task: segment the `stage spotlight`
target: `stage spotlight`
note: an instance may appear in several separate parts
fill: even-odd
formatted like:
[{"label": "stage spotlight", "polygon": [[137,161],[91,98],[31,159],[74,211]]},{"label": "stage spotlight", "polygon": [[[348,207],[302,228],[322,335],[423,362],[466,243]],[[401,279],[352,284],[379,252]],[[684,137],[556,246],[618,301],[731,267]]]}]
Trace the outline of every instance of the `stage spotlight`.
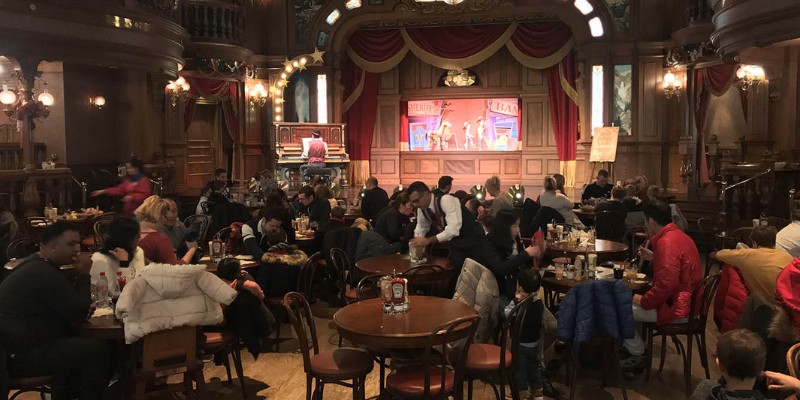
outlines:
[{"label": "stage spotlight", "polygon": [[486,200],[486,190],[484,186],[482,185],[475,185],[470,188],[470,192],[477,200],[481,201],[481,202]]},{"label": "stage spotlight", "polygon": [[522,204],[525,199],[525,190],[523,186],[519,184],[516,184],[509,187],[508,192],[512,197],[516,205],[517,204]]}]

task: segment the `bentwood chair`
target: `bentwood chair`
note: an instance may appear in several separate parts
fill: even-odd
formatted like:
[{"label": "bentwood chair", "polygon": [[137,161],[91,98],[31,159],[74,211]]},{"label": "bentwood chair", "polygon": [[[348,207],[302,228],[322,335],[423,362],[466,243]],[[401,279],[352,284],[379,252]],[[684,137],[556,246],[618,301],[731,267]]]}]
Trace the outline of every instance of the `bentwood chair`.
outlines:
[{"label": "bentwood chair", "polygon": [[342,305],[350,304],[357,301],[357,293],[355,287],[355,272],[349,256],[347,254],[343,249],[334,247],[329,250],[329,255],[338,276],[339,295]]},{"label": "bentwood chair", "polygon": [[[402,399],[433,398],[445,399],[451,396],[457,399],[463,399],[463,384],[467,355],[473,341],[480,316],[471,316],[459,318],[446,324],[439,326],[432,330],[427,339],[421,364],[414,364],[403,366],[390,373],[386,380],[386,389],[393,397]],[[458,341],[458,345],[453,346],[448,345]]]},{"label": "bentwood chair", "polygon": [[798,378],[798,373],[800,373],[800,343],[799,343],[792,346],[787,353],[786,358],[787,365],[789,373],[792,377]]},{"label": "bentwood chair", "polygon": [[206,241],[209,228],[211,224],[211,217],[202,213],[197,215],[192,215],[188,217],[184,220],[184,224],[189,231],[196,231],[198,234],[199,245],[204,248],[205,248],[207,240]]},{"label": "bentwood chair", "polygon": [[9,259],[20,259],[31,255],[39,250],[39,242],[31,238],[25,237],[14,240],[8,245],[6,253]]},{"label": "bentwood chair", "polygon": [[306,376],[306,400],[312,400],[312,381],[315,382],[313,393],[313,399],[323,400],[324,385],[328,383],[336,384],[353,388],[353,400],[365,400],[365,383],[366,377],[373,368],[373,360],[370,354],[364,350],[352,348],[337,348],[331,351],[320,352],[316,328],[314,318],[309,305],[304,295],[297,292],[291,292],[284,295],[283,305],[297,335],[303,357],[303,365]]},{"label": "bentwood chair", "polygon": [[[8,378],[8,380],[4,380],[5,376],[0,373],[0,398],[4,399],[11,393],[9,400],[13,400],[24,393],[33,392],[38,392],[42,400],[46,399],[45,395],[49,393],[54,379],[52,376],[30,377],[21,377]],[[4,349],[0,348],[0,363],[3,363],[2,369],[6,370],[5,364],[8,356]]]},{"label": "bentwood chair", "polygon": [[203,349],[206,354],[212,354],[220,356],[225,367],[228,379],[228,385],[232,384],[232,377],[229,358],[232,358],[235,370],[240,383],[242,394],[242,399],[247,399],[246,385],[242,362],[240,340],[239,336],[232,331],[228,330],[218,332],[204,332],[205,342]]},{"label": "bentwood chair", "polygon": [[[317,252],[308,258],[306,262],[300,269],[297,282],[296,291],[304,295],[308,302],[313,301],[312,290],[313,278],[322,253]],[[280,340],[280,333],[281,323],[284,317],[285,306],[284,301],[285,297],[278,297],[274,298],[266,298],[264,301],[267,307],[275,313],[276,322],[275,343],[275,352],[279,352]]]},{"label": "bentwood chair", "polygon": [[408,280],[408,291],[410,295],[422,295],[427,296],[442,297],[451,271],[445,269],[440,266],[431,264],[423,264],[407,270],[400,275]]},{"label": "bentwood chair", "polygon": [[602,211],[595,214],[595,225],[598,239],[617,241],[622,241],[625,234],[625,222],[626,214],[608,211]]},{"label": "bentwood chair", "polygon": [[[687,396],[691,394],[691,372],[693,348],[693,341],[697,342],[698,350],[705,373],[706,379],[710,379],[706,340],[706,326],[710,307],[713,302],[717,286],[720,280],[721,272],[703,279],[696,285],[692,292],[690,313],[687,322],[663,324],[647,323],[643,324],[645,337],[647,342],[646,357],[646,372],[645,381],[649,380],[652,364],[653,339],[661,335],[661,358],[658,373],[662,372],[666,354],[666,338],[670,337],[681,355],[684,363],[684,379],[686,383],[686,390]],[[678,339],[679,335],[686,336],[686,346]]]},{"label": "bentwood chair", "polygon": [[[505,384],[509,384],[513,400],[526,400],[520,398],[513,377],[508,375],[512,369],[512,354],[517,354],[519,349],[523,323],[534,297],[530,296],[514,307],[507,317],[501,313],[501,331],[498,344],[480,343],[473,343],[469,349],[465,366],[467,373],[468,399],[472,400],[473,388],[473,379],[478,376],[494,373],[499,373],[499,392],[496,386],[490,383],[497,399],[501,400],[505,399]],[[507,340],[511,341],[510,346]]]},{"label": "bentwood chair", "polygon": [[[146,335],[141,341],[142,350],[141,357],[141,366],[135,374],[135,390],[133,398],[137,400],[179,392],[185,393],[189,398],[196,394],[198,398],[206,398],[206,392],[202,361],[197,359],[197,328],[192,326],[185,326],[168,330],[160,331]],[[158,378],[179,374],[183,375],[183,383],[171,383],[152,388],[148,384]],[[193,386],[193,380],[197,385],[196,391]]]},{"label": "bentwood chair", "polygon": [[717,236],[721,229],[715,219],[704,217],[698,219],[696,223],[700,234],[698,239],[700,239],[697,243],[699,251],[706,256],[706,263],[704,272],[704,276],[708,276],[714,260],[709,256],[711,252],[718,250],[720,246]]}]

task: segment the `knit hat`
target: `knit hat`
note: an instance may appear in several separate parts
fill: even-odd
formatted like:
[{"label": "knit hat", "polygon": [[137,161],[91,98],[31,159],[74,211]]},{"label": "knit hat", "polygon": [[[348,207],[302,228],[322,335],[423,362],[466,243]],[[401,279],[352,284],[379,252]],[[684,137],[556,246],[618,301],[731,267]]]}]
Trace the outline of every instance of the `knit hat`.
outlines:
[{"label": "knit hat", "polygon": [[288,253],[292,251],[292,248],[290,244],[283,242],[284,243],[279,243],[269,247],[268,251],[271,252],[284,252]]}]

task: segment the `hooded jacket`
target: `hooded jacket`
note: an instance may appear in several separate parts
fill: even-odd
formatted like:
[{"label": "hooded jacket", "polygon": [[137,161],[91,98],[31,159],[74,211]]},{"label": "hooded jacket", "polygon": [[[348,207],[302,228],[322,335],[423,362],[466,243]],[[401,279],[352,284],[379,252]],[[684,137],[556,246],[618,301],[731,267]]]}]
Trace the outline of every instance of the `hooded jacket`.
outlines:
[{"label": "hooded jacket", "polygon": [[480,316],[479,322],[474,341],[478,343],[487,343],[493,336],[495,328],[499,321],[499,293],[497,283],[492,272],[481,264],[467,257],[465,261],[457,282],[453,300],[457,300],[474,308]]},{"label": "hooded jacket", "polygon": [[286,293],[297,290],[297,281],[300,269],[308,261],[308,256],[302,251],[295,248],[290,248],[290,250],[270,251],[263,253],[260,264],[256,273],[256,281],[265,293],[266,298],[274,298],[283,297]]},{"label": "hooded jacket", "polygon": [[724,333],[737,327],[749,294],[738,269],[730,265],[726,264],[722,268],[722,273],[715,297],[714,302],[714,320],[721,332]]},{"label": "hooded jacket", "polygon": [[775,300],[787,313],[791,319],[795,329],[800,330],[800,258],[794,258],[783,270],[778,276],[776,283]]},{"label": "hooded jacket", "polygon": [[673,222],[664,227],[649,240],[654,253],[652,262],[653,274],[653,286],[641,299],[641,306],[645,309],[657,309],[657,324],[666,324],[680,318],[687,318],[690,312],[692,291],[701,280],[701,265],[698,251],[692,239],[679,229]]},{"label": "hooded jacket", "polygon": [[237,291],[213,274],[205,271],[205,265],[182,265],[150,264],[144,268],[136,279],[126,285],[118,300],[115,313],[124,323],[126,343],[133,343],[150,333],[182,326],[196,326],[220,324],[224,319],[220,303],[228,305],[235,299]]},{"label": "hooded jacket", "polygon": [[557,335],[560,340],[581,343],[589,340],[599,335],[606,335],[618,340],[633,338],[635,334],[635,328],[632,309],[632,296],[631,289],[619,280],[596,280],[583,283],[571,289],[561,304],[558,316]]}]

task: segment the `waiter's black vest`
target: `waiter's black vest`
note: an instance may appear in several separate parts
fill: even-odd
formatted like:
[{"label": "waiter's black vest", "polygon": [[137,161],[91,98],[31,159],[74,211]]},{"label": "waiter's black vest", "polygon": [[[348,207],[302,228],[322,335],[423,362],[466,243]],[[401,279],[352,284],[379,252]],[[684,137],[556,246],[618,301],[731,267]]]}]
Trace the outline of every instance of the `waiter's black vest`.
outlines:
[{"label": "waiter's black vest", "polygon": [[[483,228],[472,213],[462,204],[460,208],[462,222],[462,226],[457,237],[450,240],[450,246],[458,248],[467,248],[480,245],[480,241],[485,235]],[[423,213],[431,222],[431,229],[435,234],[443,231],[447,223],[445,215],[441,208],[441,201],[442,197],[453,195],[446,194],[443,196],[434,198],[434,213],[427,207]]]}]

